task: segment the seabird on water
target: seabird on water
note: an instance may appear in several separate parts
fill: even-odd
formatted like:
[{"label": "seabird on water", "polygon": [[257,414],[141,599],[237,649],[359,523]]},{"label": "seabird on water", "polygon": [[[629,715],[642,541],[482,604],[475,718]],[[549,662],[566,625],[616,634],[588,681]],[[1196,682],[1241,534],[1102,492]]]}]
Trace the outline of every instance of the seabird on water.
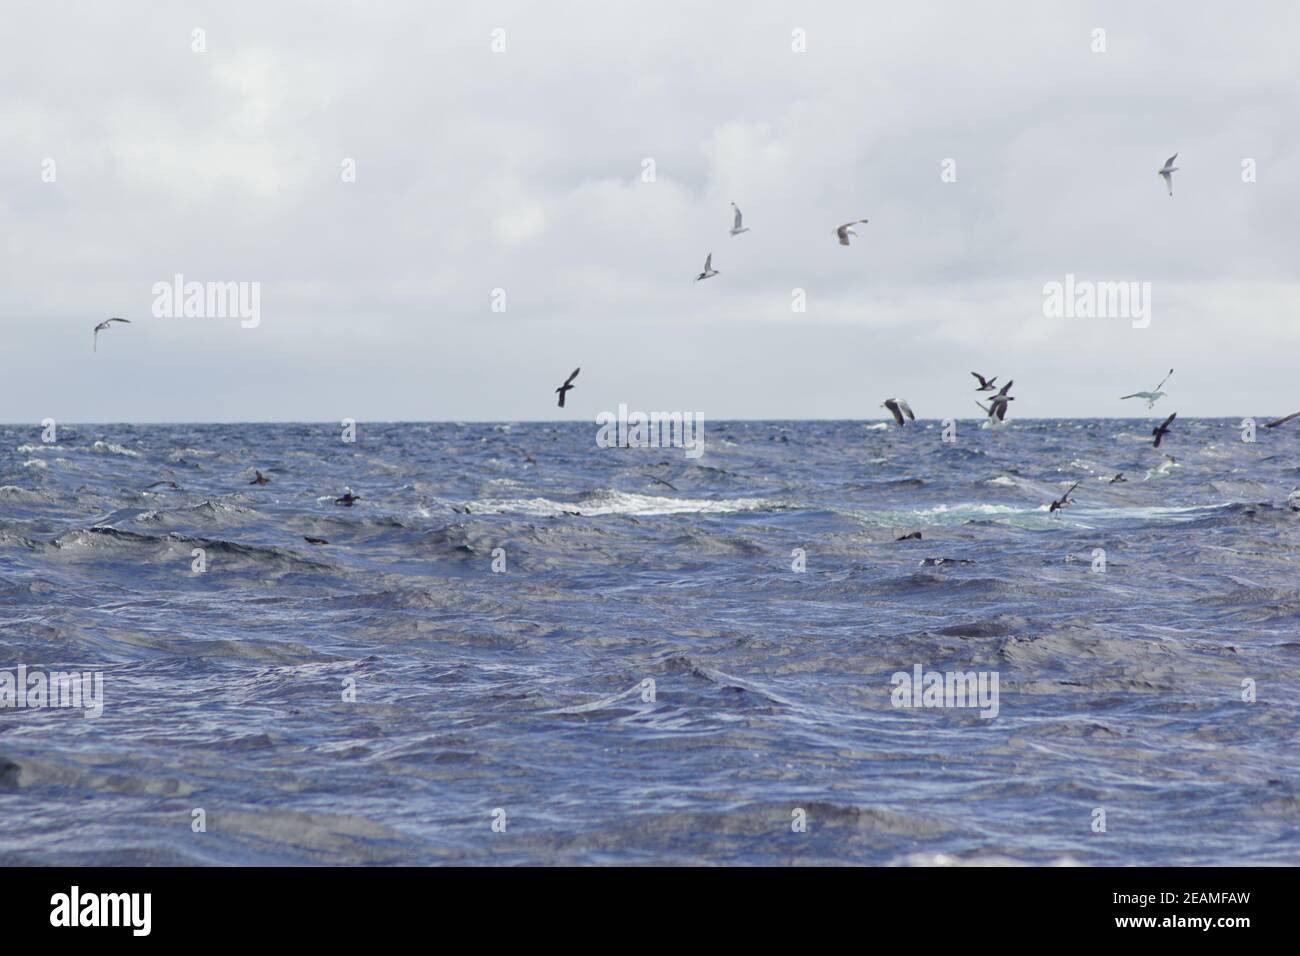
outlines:
[{"label": "seabird on water", "polygon": [[1165,378],[1158,384],[1154,390],[1135,393],[1121,397],[1121,400],[1133,398],[1144,398],[1147,402],[1147,408],[1150,410],[1158,399],[1168,394],[1160,390],[1174,371],[1171,368]]},{"label": "seabird on water", "polygon": [[580,367],[574,370],[566,380],[562,386],[558,387],[555,391],[559,394],[558,407],[562,408],[565,407],[565,400],[567,392],[573,388],[572,382],[578,375],[580,371]]},{"label": "seabird on water", "polygon": [[1060,499],[1052,501],[1049,507],[1049,514],[1063,508],[1067,505],[1073,502],[1069,495],[1079,486],[1080,481],[1076,481],[1066,492]]},{"label": "seabird on water", "polygon": [[716,270],[713,270],[711,264],[711,252],[706,258],[704,269],[697,277],[696,281],[706,279],[715,276],[720,273]]},{"label": "seabird on water", "polygon": [[887,408],[892,414],[898,425],[902,426],[906,424],[904,414],[907,420],[915,420],[915,416],[906,401],[889,398],[882,403],[882,407]]},{"label": "seabird on water", "polygon": [[997,376],[987,379],[978,373],[972,371],[971,374],[979,380],[980,385],[976,390],[977,392],[994,391]]},{"label": "seabird on water", "polygon": [[734,237],[750,230],[746,227],[742,227],[742,216],[741,212],[736,204],[732,201],[731,205],[734,211],[734,221],[733,226],[730,231],[730,235]]},{"label": "seabird on water", "polygon": [[1265,428],[1272,428],[1280,426],[1300,416],[1300,412],[1296,412],[1279,419],[1266,423]]},{"label": "seabird on water", "polygon": [[270,483],[270,479],[266,478],[259,470],[255,470],[255,477],[249,481],[249,485],[265,485]]},{"label": "seabird on water", "polygon": [[1164,435],[1169,431],[1170,426],[1176,417],[1177,412],[1174,412],[1160,425],[1152,431],[1154,438],[1153,447],[1159,448]]},{"label": "seabird on water", "polygon": [[361,500],[361,496],[353,494],[350,488],[345,487],[345,492],[341,497],[334,499],[334,504],[351,507],[357,500]]},{"label": "seabird on water", "polygon": [[1296,511],[1300,511],[1300,488],[1297,488],[1288,495],[1287,503],[1291,510]]},{"label": "seabird on water", "polygon": [[901,535],[895,539],[896,542],[908,540],[922,540],[922,531],[914,531],[907,534]]},{"label": "seabird on water", "polygon": [[1164,178],[1168,188],[1169,195],[1172,197],[1172,173],[1179,169],[1172,165],[1178,154],[1176,153],[1167,160],[1162,169],[1157,172]]},{"label": "seabird on water", "polygon": [[106,330],[110,327],[110,323],[116,322],[130,324],[130,320],[117,317],[112,317],[96,325],[93,330],[93,351],[97,351],[97,337],[100,331]]},{"label": "seabird on water", "polygon": [[835,231],[838,238],[839,243],[844,246],[850,246],[850,241],[849,237],[859,235],[851,227],[856,224],[866,224],[868,220],[864,219],[849,222],[839,226]]}]

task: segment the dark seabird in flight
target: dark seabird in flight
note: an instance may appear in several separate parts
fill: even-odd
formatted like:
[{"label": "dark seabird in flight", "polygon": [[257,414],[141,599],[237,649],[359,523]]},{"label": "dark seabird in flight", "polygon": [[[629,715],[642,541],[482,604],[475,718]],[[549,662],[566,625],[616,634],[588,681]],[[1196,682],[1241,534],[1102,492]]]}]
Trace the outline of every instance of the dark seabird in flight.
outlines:
[{"label": "dark seabird in flight", "polygon": [[882,407],[887,408],[892,414],[898,425],[902,426],[906,424],[905,415],[907,420],[915,420],[915,416],[906,401],[889,398],[882,403]]},{"label": "dark seabird in flight", "polygon": [[160,480],[146,486],[146,491],[160,486],[165,486],[179,491],[179,486],[176,482],[167,480]]},{"label": "dark seabird in flight", "polygon": [[850,236],[858,236],[857,232],[850,227],[856,224],[867,224],[868,220],[864,219],[850,222],[839,226],[835,231],[840,245],[846,246],[850,245]]},{"label": "dark seabird in flight", "polygon": [[559,394],[558,407],[565,408],[565,399],[568,391],[575,387],[571,384],[578,375],[580,371],[580,367],[574,370],[566,380],[562,386],[558,387],[555,391]]},{"label": "dark seabird in flight", "polygon": [[1176,417],[1176,412],[1170,415],[1164,422],[1152,431],[1154,438],[1153,447],[1159,447],[1163,438],[1168,431],[1170,426]]},{"label": "dark seabird in flight", "polygon": [[93,330],[93,351],[97,351],[97,337],[100,331],[106,330],[110,327],[110,323],[116,322],[130,324],[130,320],[117,317],[112,317],[96,325]]},{"label": "dark seabird in flight", "polygon": [[710,253],[706,258],[704,269],[697,277],[696,281],[706,279],[717,275],[720,272],[712,269],[711,262],[712,255]]},{"label": "dark seabird in flight", "polygon": [[259,470],[255,470],[255,477],[247,483],[251,485],[265,485],[270,483],[270,479],[266,478]]},{"label": "dark seabird in flight", "polygon": [[917,540],[922,540],[922,531],[913,531],[913,532],[897,537],[894,541]]},{"label": "dark seabird in flight", "polygon": [[1280,426],[1300,416],[1300,412],[1296,412],[1282,418],[1266,423],[1265,428],[1272,428]]},{"label": "dark seabird in flight", "polygon": [[979,380],[980,385],[976,390],[977,392],[994,391],[997,376],[987,379],[978,373],[972,371],[971,374]]},{"label": "dark seabird in flight", "polygon": [[327,540],[322,538],[309,536],[304,536],[305,541],[314,545],[328,545],[329,543]]},{"label": "dark seabird in flight", "polygon": [[357,500],[361,500],[361,496],[353,494],[350,488],[345,488],[345,494],[334,500],[334,504],[351,507]]},{"label": "dark seabird in flight", "polygon": [[976,400],[976,405],[985,413],[989,420],[989,424],[1002,424],[1005,420],[1005,416],[1008,405],[1006,401],[995,403],[991,401],[989,405],[985,405]]},{"label": "dark seabird in flight", "polygon": [[1004,421],[1008,402],[1015,399],[1007,393],[1014,383],[1014,379],[1007,382],[997,394],[991,397],[987,411],[989,418],[996,417],[999,422]]},{"label": "dark seabird in flight", "polygon": [[1128,481],[1124,476],[1123,472],[1117,474],[1107,483],[1111,484],[1118,483],[1124,483]]},{"label": "dark seabird in flight", "polygon": [[1077,480],[1066,492],[1061,498],[1053,501],[1049,507],[1049,513],[1063,508],[1068,504],[1073,503],[1070,495],[1078,486],[1081,483]]}]

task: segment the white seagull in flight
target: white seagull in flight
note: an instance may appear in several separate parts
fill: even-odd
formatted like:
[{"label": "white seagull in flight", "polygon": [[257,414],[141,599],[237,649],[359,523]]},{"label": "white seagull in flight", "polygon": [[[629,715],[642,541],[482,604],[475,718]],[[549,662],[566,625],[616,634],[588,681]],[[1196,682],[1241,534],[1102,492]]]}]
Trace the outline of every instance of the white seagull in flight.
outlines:
[{"label": "white seagull in flight", "polygon": [[1172,166],[1178,154],[1176,153],[1167,160],[1162,169],[1158,171],[1158,175],[1160,175],[1165,179],[1168,189],[1169,194],[1172,198],[1172,173],[1179,168]]},{"label": "white seagull in flight", "polygon": [[110,327],[110,323],[117,322],[130,324],[130,320],[117,317],[112,317],[100,323],[94,327],[93,334],[93,351],[97,351],[97,337],[100,331],[106,330]]},{"label": "white seagull in flight", "polygon": [[711,264],[711,253],[707,256],[703,271],[698,275],[696,281],[706,279],[715,276],[720,273],[716,270],[713,270]]},{"label": "white seagull in flight", "polygon": [[835,231],[840,244],[846,246],[850,245],[849,236],[858,236],[857,232],[850,227],[858,223],[865,224],[869,221],[864,219],[854,221],[841,225]]},{"label": "white seagull in flight", "polygon": [[733,226],[730,231],[730,235],[733,237],[750,230],[746,227],[742,227],[742,216],[741,212],[736,204],[732,201],[731,205],[734,211],[734,221]]},{"label": "white seagull in flight", "polygon": [[1142,398],[1146,400],[1148,409],[1153,408],[1154,404],[1158,399],[1168,394],[1160,389],[1172,374],[1173,370],[1172,367],[1169,372],[1154,390],[1135,393],[1121,397],[1121,400],[1133,398]]}]

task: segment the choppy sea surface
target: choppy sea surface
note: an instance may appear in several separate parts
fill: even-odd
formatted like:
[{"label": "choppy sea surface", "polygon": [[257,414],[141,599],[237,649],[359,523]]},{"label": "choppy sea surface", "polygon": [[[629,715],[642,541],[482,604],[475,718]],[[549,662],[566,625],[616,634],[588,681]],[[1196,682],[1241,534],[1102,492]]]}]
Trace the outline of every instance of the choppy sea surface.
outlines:
[{"label": "choppy sea surface", "polygon": [[[993,432],[964,421],[948,444],[938,423],[706,422],[706,450],[597,448],[595,424],[364,424],[346,444],[337,425],[63,426],[50,444],[36,427],[0,426],[0,670],[103,672],[103,710],[0,708],[0,864],[126,864],[1263,864],[1300,863],[1300,517],[1285,501],[1300,479],[1300,425],[1241,440],[1240,420],[1178,420],[1158,451],[1145,420],[1019,421]],[[891,675],[915,669],[997,674],[997,717],[960,707],[895,707]],[[1074,504],[1052,515],[1046,505],[1079,478]],[[351,508],[333,503],[347,486],[362,498]],[[255,467],[272,483],[249,485]]]}]

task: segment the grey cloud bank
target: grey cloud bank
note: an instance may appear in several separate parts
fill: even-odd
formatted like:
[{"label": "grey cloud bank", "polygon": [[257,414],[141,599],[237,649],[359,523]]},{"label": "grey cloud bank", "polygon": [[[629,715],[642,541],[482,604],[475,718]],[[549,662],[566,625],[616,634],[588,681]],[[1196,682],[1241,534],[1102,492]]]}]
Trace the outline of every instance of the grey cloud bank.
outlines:
[{"label": "grey cloud bank", "polygon": [[[10,11],[0,46],[0,221],[5,421],[555,419],[551,381],[580,363],[585,371],[563,417],[587,423],[610,407],[699,409],[708,418],[880,417],[879,394],[908,393],[920,418],[970,415],[970,368],[1016,380],[1020,417],[1134,414],[1119,398],[1177,368],[1167,401],[1184,416],[1283,413],[1300,406],[1290,369],[1300,338],[1300,194],[1298,9],[1286,2],[1173,6],[993,4],[874,8],[838,1],[802,8],[776,3],[621,7],[591,3],[331,8],[302,4],[24,6]],[[1150,282],[1148,327],[1123,318],[1046,317],[1043,286],[1072,274],[1098,282]],[[153,315],[154,284],[179,274],[199,283],[260,283],[259,323]],[[90,352],[89,328],[113,314],[133,320]],[[834,225],[867,216],[853,247],[837,246]],[[1172,199],[1155,171],[1176,150],[1180,169]],[[729,238],[732,200],[751,232]],[[692,282],[708,251],[720,276]],[[806,30],[807,52],[791,51],[791,30]],[[507,310],[491,311],[493,289],[506,290]],[[206,30],[206,52],[191,49],[193,29]],[[1106,30],[1106,52],[1092,52],[1094,29]],[[490,50],[495,28],[505,30],[505,52]],[[654,159],[655,182],[642,182],[643,159]],[[806,294],[806,312],[791,310],[794,289]]]}]

